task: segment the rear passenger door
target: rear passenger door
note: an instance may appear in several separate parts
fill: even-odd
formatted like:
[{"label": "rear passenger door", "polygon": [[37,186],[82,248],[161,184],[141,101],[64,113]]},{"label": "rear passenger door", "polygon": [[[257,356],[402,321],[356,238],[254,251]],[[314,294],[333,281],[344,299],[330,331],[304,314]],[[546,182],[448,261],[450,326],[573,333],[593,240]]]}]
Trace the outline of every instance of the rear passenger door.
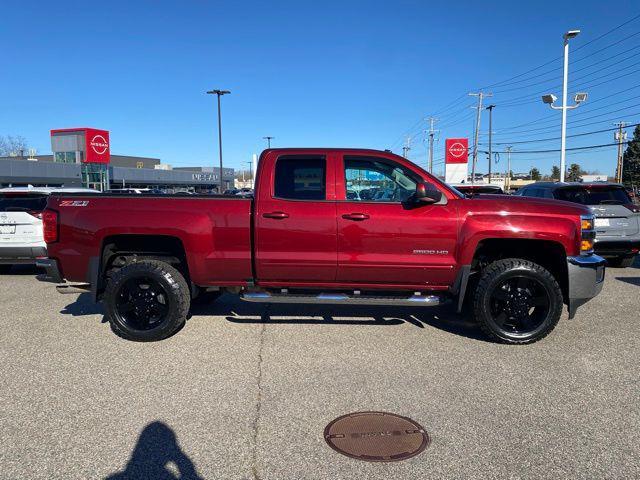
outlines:
[{"label": "rear passenger door", "polygon": [[262,173],[267,178],[260,178],[260,188],[256,199],[255,240],[256,276],[262,284],[270,282],[278,284],[330,283],[335,281],[337,267],[335,177],[332,157],[325,152],[278,155],[276,150],[263,160]]}]

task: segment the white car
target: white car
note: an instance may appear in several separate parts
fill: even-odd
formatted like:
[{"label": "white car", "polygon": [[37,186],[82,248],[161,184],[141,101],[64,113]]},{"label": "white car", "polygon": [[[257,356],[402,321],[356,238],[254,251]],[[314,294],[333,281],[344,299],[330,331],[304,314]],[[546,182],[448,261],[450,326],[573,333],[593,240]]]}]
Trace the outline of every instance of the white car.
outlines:
[{"label": "white car", "polygon": [[8,273],[14,264],[35,264],[36,258],[46,256],[46,245],[43,238],[42,213],[46,205],[48,196],[53,192],[70,193],[100,193],[95,190],[82,188],[62,188],[15,187],[0,189],[0,273]]}]

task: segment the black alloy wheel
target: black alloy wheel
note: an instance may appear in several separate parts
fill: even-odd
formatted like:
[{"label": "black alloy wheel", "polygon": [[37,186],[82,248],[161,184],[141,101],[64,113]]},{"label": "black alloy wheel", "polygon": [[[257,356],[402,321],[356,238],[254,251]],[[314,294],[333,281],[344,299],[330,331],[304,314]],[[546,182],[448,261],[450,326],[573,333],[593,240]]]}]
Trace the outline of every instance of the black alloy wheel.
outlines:
[{"label": "black alloy wheel", "polygon": [[532,343],[543,338],[551,332],[558,323],[564,303],[561,289],[556,279],[550,272],[540,265],[528,260],[517,258],[508,258],[495,261],[483,269],[479,274],[479,279],[473,295],[473,305],[474,315],[482,330],[492,339],[503,343],[520,344]]},{"label": "black alloy wheel", "polygon": [[156,341],[169,337],[185,324],[190,305],[191,295],[189,286],[183,275],[174,267],[163,261],[142,259],[110,272],[107,276],[108,280],[103,297],[107,317],[114,332],[124,338],[137,341]]},{"label": "black alloy wheel", "polygon": [[143,276],[131,278],[123,283],[117,291],[116,306],[116,312],[120,320],[131,328],[137,330],[148,330],[158,327],[166,318],[169,310],[167,292],[161,284],[152,278]]},{"label": "black alloy wheel", "polygon": [[515,275],[497,284],[490,295],[490,307],[491,319],[498,327],[515,335],[527,335],[537,330],[543,324],[549,313],[550,307],[550,295],[544,284],[537,279],[525,276]]}]

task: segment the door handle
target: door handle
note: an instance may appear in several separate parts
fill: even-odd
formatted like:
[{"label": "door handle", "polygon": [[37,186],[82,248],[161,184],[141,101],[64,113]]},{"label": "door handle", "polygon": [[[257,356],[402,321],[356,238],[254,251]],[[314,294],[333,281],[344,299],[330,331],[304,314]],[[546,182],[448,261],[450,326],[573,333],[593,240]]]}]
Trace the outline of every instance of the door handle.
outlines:
[{"label": "door handle", "polygon": [[371,217],[367,214],[361,213],[349,213],[351,214],[346,214],[342,215],[342,218],[349,220],[357,221],[361,221],[369,219]]},{"label": "door handle", "polygon": [[276,219],[281,220],[289,217],[289,214],[284,212],[278,211],[275,212],[265,213],[263,215],[264,218]]}]

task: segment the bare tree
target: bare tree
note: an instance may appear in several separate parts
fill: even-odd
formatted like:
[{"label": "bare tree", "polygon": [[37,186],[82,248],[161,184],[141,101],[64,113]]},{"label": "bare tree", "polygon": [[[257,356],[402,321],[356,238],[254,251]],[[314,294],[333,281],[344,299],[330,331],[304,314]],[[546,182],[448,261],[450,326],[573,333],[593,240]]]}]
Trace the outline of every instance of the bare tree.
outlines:
[{"label": "bare tree", "polygon": [[15,136],[7,135],[9,136],[4,136],[0,135],[0,156],[24,156],[28,151],[28,143],[25,137],[19,135]]}]

